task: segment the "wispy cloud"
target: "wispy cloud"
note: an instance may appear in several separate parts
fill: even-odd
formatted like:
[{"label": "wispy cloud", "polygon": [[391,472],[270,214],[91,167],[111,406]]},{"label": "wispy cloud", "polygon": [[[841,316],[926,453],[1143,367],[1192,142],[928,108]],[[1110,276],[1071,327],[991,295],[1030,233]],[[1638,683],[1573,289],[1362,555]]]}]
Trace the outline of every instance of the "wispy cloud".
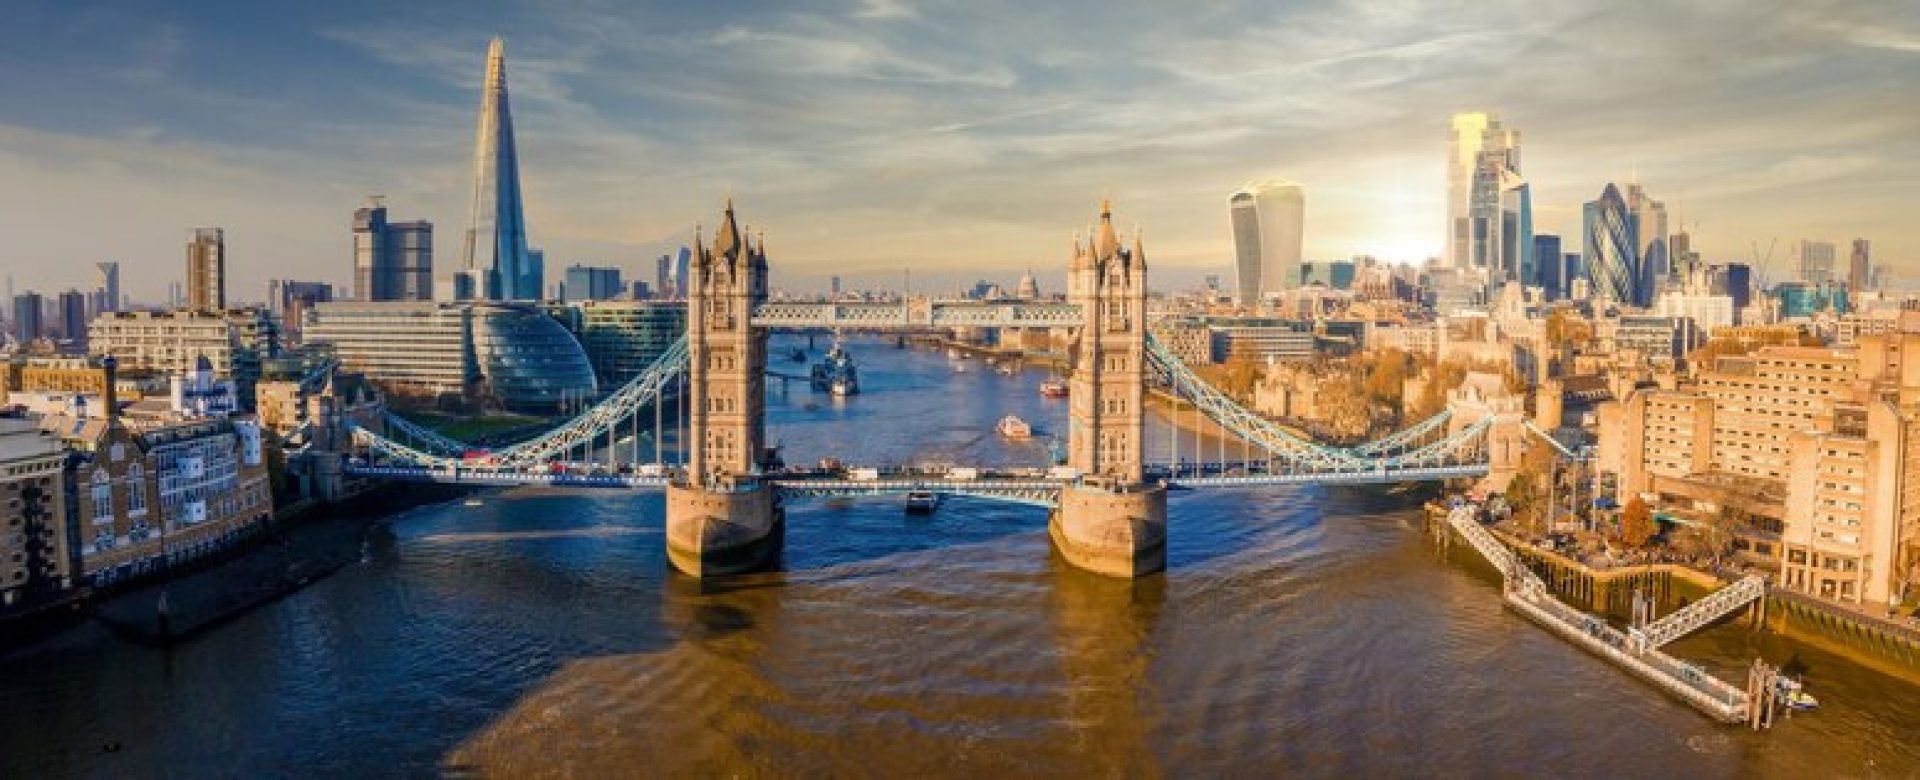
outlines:
[{"label": "wispy cloud", "polygon": [[[730,192],[774,244],[780,276],[915,265],[915,277],[1049,266],[1103,193],[1116,196],[1124,219],[1149,228],[1160,273],[1224,269],[1231,250],[1223,198],[1245,179],[1278,174],[1307,184],[1309,257],[1381,252],[1400,260],[1438,249],[1445,118],[1453,110],[1492,109],[1525,134],[1526,164],[1547,229],[1575,230],[1579,203],[1636,168],[1647,186],[1708,226],[1695,238],[1709,252],[1744,250],[1753,235],[1870,231],[1884,257],[1920,256],[1920,237],[1888,183],[1920,179],[1920,116],[1898,101],[1920,89],[1910,14],[1899,1],[1658,4],[1649,1],[1355,0],[1310,4],[1215,0],[1178,5],[1081,0],[816,0],[712,6],[591,0],[477,11],[460,6],[251,7],[213,19],[178,12],[147,20],[110,0],[70,19],[50,8],[0,33],[0,172],[16,192],[63,192],[38,204],[2,199],[0,213],[26,214],[9,252],[160,258],[132,277],[152,291],[176,273],[174,230],[221,220],[234,236],[279,235],[269,264],[236,255],[243,285],[275,273],[341,279],[343,217],[366,192],[385,191],[396,210],[457,232],[466,212],[468,152],[486,39],[504,34],[532,233],[554,263],[621,261],[637,268],[664,241],[680,240]],[[88,231],[87,191],[171,193],[142,233]]]}]

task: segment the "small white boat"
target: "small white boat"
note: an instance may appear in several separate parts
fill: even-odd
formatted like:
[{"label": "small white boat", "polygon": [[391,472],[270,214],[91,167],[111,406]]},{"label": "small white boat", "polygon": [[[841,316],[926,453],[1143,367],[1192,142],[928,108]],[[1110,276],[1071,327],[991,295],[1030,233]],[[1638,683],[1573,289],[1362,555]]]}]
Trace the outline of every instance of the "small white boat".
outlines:
[{"label": "small white boat", "polygon": [[1009,365],[1002,365],[998,367],[997,372],[1002,375],[1010,376],[1015,374],[1015,370],[1013,366]]},{"label": "small white boat", "polygon": [[966,355],[960,350],[956,348],[948,348],[947,355],[950,360],[955,360],[957,361],[966,359]]},{"label": "small white boat", "polygon": [[953,371],[956,373],[966,373],[968,369],[966,363],[953,363]]},{"label": "small white boat", "polygon": [[1011,439],[1026,439],[1032,436],[1032,428],[1028,423],[1014,415],[1008,415],[1000,420],[995,428],[1001,436]]},{"label": "small white boat", "polygon": [[483,505],[483,502],[479,499],[468,499],[463,502],[464,507],[478,507]]}]

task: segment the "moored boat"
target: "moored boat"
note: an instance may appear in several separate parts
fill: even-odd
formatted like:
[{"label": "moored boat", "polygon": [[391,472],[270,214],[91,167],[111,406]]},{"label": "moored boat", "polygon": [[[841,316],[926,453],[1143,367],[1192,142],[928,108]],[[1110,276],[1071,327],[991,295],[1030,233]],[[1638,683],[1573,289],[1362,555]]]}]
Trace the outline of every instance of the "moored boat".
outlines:
[{"label": "moored boat", "polygon": [[1025,439],[1032,436],[1032,428],[1028,423],[1014,415],[1008,415],[1000,420],[995,428],[1001,436],[1011,439]]},{"label": "moored boat", "polygon": [[1068,385],[1064,382],[1057,379],[1050,379],[1040,384],[1039,389],[1040,395],[1047,398],[1065,398],[1068,394]]}]

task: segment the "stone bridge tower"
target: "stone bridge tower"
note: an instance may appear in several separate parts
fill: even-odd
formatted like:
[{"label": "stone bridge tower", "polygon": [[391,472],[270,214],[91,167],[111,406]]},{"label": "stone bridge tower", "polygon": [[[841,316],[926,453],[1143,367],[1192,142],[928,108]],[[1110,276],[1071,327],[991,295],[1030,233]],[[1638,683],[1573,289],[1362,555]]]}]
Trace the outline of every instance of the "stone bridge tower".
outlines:
[{"label": "stone bridge tower", "polygon": [[1082,320],[1070,349],[1068,465],[1082,473],[1082,483],[1066,488],[1048,526],[1056,547],[1076,566],[1111,576],[1133,577],[1165,568],[1165,487],[1143,483],[1143,462],[1147,262],[1138,236],[1130,249],[1122,246],[1112,224],[1110,204],[1103,203],[1099,223],[1084,245],[1077,239],[1069,269],[1068,298],[1080,309]]},{"label": "stone bridge tower", "polygon": [[764,404],[767,334],[750,323],[753,308],[767,299],[768,269],[763,245],[757,245],[739,229],[730,199],[710,247],[698,245],[689,273],[688,306],[688,465],[667,490],[667,540],[669,559],[682,571],[697,576],[745,571],[763,564],[778,548],[784,518],[774,489],[758,480],[765,451]]}]

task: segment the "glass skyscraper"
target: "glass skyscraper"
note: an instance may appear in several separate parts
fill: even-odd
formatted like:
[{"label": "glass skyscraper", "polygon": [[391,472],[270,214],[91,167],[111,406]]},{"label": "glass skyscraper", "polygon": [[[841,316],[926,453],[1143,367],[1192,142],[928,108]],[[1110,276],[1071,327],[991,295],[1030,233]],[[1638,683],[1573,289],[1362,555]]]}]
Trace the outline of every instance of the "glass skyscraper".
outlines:
[{"label": "glass skyscraper", "polygon": [[472,207],[464,250],[466,270],[485,272],[489,297],[505,300],[538,300],[543,296],[544,274],[529,254],[507,87],[503,42],[497,37],[490,42],[476,139]]},{"label": "glass skyscraper", "polygon": [[1238,301],[1243,306],[1257,305],[1266,295],[1283,293],[1300,272],[1304,221],[1304,192],[1298,183],[1269,180],[1250,183],[1230,196],[1229,201],[1235,247]]},{"label": "glass skyscraper", "polygon": [[1623,306],[1647,307],[1672,273],[1672,261],[1669,255],[1666,208],[1663,203],[1651,199],[1638,184],[1630,184],[1625,196],[1610,182],[1597,200],[1586,202],[1583,212],[1584,251],[1595,293]]}]

